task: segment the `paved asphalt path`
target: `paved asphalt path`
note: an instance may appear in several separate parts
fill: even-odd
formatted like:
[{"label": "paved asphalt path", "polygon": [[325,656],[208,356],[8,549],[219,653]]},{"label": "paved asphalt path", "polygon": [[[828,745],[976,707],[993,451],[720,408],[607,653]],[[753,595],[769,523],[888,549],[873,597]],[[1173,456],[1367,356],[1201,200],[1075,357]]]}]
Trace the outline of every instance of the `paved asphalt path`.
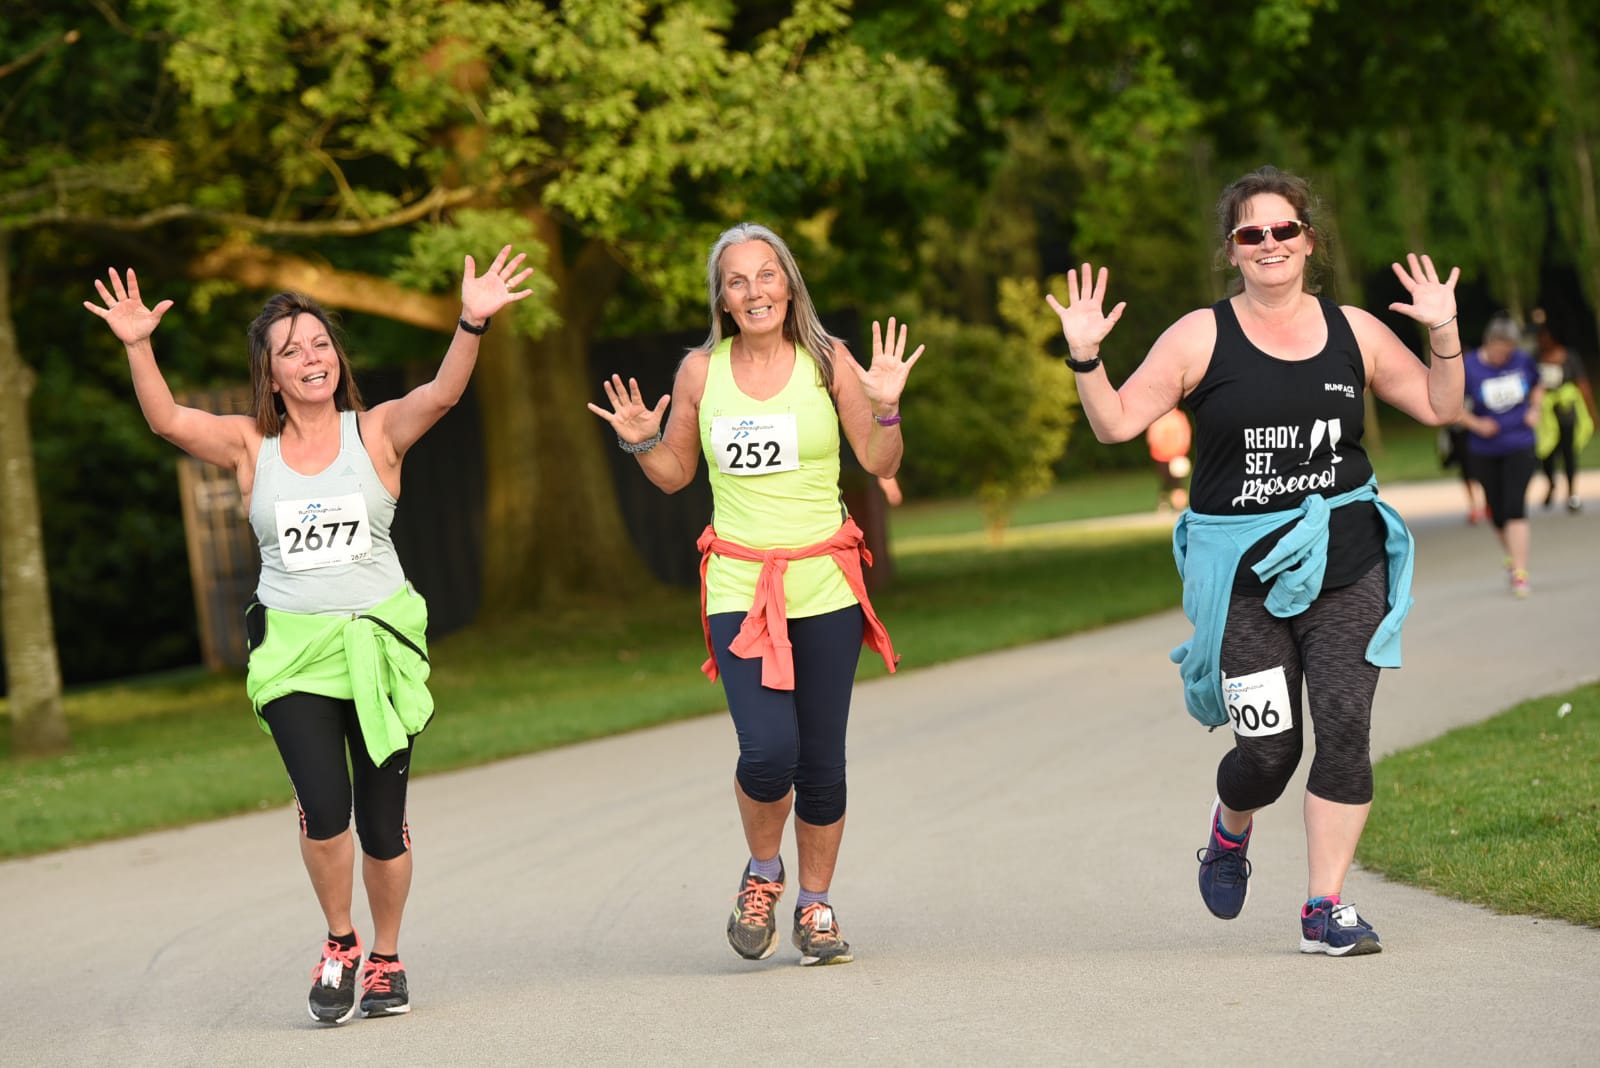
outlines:
[{"label": "paved asphalt path", "polygon": [[[1209,734],[1186,717],[1166,651],[1185,636],[1181,615],[1168,613],[1090,634],[937,667],[917,669],[860,686],[852,726],[850,824],[833,898],[858,958],[851,966],[802,969],[787,941],[769,962],[743,963],[725,945],[723,927],[744,855],[731,796],[734,732],[720,715],[415,782],[410,809],[419,865],[402,946],[416,1001],[410,1017],[320,1028],[303,1006],[321,930],[286,808],[0,865],[0,1065],[1007,1064],[1580,1065],[1600,1059],[1600,931],[1486,911],[1354,871],[1345,890],[1384,936],[1382,955],[1339,960],[1297,953],[1305,863],[1298,779],[1283,802],[1258,817],[1250,905],[1235,922],[1213,920],[1198,899],[1194,873],[1225,733]],[[1534,515],[1533,599],[1510,599],[1489,532],[1460,522],[1458,486],[1441,482],[1391,493],[1419,535],[1418,604],[1406,631],[1406,667],[1380,682],[1374,749],[1382,754],[1597,676],[1600,513]]]}]

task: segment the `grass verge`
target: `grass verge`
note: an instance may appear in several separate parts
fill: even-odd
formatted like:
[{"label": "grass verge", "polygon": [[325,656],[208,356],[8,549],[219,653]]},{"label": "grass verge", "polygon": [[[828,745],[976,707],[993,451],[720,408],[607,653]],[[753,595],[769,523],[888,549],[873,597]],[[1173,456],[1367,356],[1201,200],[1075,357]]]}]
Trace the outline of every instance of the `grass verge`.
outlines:
[{"label": "grass verge", "polygon": [[[418,774],[465,766],[722,709],[721,691],[696,671],[704,655],[695,593],[673,591],[640,598],[623,610],[597,605],[466,630],[435,643],[432,687],[440,710],[417,749]],[[66,700],[77,749],[67,756],[36,760],[0,759],[0,857],[11,857],[288,803],[292,795],[271,741],[257,729],[244,701],[242,678],[190,672],[74,692]],[[1071,633],[1175,606],[1180,598],[1166,531],[1091,532],[1057,529],[1004,549],[954,548],[897,554],[895,584],[876,601],[909,668]],[[884,673],[876,658],[863,661],[863,678]]]},{"label": "grass verge", "polygon": [[1358,854],[1362,865],[1391,878],[1507,913],[1546,916],[1600,928],[1600,781],[1600,686],[1591,685],[1563,694],[1532,699],[1486,722],[1455,730],[1420,746],[1386,757],[1375,766],[1375,806]]}]

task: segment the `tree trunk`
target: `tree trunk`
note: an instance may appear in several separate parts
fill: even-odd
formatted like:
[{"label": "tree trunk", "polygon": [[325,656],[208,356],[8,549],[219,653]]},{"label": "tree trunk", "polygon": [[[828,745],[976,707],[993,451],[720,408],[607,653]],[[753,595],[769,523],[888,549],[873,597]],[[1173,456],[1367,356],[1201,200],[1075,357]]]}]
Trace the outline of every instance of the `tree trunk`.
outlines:
[{"label": "tree trunk", "polygon": [[620,596],[650,581],[624,527],[594,416],[584,406],[592,397],[587,351],[605,304],[623,274],[600,242],[588,242],[570,264],[564,260],[560,224],[541,208],[529,212],[548,251],[547,271],[555,282],[560,324],[536,339],[505,335],[480,368],[479,402],[485,425],[486,503],[484,613],[505,614],[579,594]]},{"label": "tree trunk", "polygon": [[0,229],[0,626],[3,630],[13,753],[42,754],[70,749],[70,735],[61,700],[62,684],[54,636],[40,512],[29,425],[28,403],[33,387],[33,373],[22,361],[10,306],[9,233]]}]

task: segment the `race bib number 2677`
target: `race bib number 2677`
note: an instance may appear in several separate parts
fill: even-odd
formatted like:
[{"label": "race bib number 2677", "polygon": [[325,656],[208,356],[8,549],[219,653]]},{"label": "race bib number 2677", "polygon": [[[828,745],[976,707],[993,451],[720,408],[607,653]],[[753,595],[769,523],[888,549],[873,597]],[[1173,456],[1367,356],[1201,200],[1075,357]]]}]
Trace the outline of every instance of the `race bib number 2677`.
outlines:
[{"label": "race bib number 2677", "polygon": [[365,560],[371,553],[371,534],[365,500],[360,492],[341,496],[279,501],[275,504],[280,557],[286,570],[295,572]]}]

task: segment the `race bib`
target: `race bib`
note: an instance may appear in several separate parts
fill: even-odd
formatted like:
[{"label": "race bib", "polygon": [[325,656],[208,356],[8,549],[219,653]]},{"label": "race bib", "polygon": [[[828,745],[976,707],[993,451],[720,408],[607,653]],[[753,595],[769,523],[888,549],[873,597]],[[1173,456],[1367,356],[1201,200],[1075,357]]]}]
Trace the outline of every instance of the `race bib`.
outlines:
[{"label": "race bib", "polygon": [[797,418],[794,413],[779,413],[752,417],[718,416],[712,418],[711,435],[712,448],[718,469],[726,475],[749,476],[797,470],[799,466]]},{"label": "race bib", "polygon": [[1236,734],[1245,737],[1264,737],[1284,732],[1292,727],[1292,713],[1285,672],[1281,666],[1250,674],[1231,677],[1223,674],[1223,692],[1231,726]]},{"label": "race bib", "polygon": [[1502,375],[1484,380],[1481,387],[1481,391],[1485,406],[1489,411],[1497,413],[1506,411],[1521,403],[1526,396],[1527,388],[1525,380],[1520,373]]},{"label": "race bib", "polygon": [[280,501],[275,504],[280,558],[286,570],[296,572],[362,561],[371,555],[371,535],[365,499],[359,492],[335,497]]}]

